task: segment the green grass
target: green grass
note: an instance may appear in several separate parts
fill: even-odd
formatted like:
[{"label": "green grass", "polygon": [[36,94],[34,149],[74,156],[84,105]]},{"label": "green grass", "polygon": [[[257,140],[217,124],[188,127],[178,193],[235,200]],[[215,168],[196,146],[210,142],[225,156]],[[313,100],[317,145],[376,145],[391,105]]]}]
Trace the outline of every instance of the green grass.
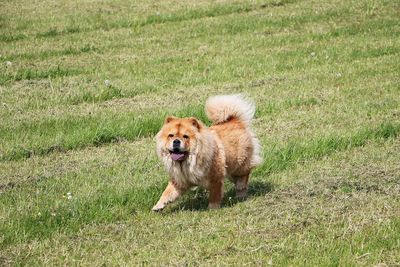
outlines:
[{"label": "green grass", "polygon": [[[23,240],[47,238],[56,231],[71,232],[75,232],[79,230],[81,226],[88,223],[113,222],[128,218],[139,210],[143,212],[151,209],[155,198],[161,194],[165,182],[157,187],[152,186],[135,190],[130,189],[125,192],[119,192],[115,190],[106,189],[98,192],[99,196],[94,199],[91,198],[85,201],[76,203],[68,201],[59,206],[52,212],[50,207],[45,205],[35,210],[35,214],[24,215],[16,220],[18,224],[14,224],[6,225],[2,232],[12,235],[4,237],[3,244],[14,243]],[[254,173],[255,177],[268,175],[285,170],[299,162],[301,163],[309,160],[318,159],[336,152],[364,145],[369,141],[383,140],[396,137],[400,132],[400,125],[395,126],[391,124],[383,124],[375,129],[367,129],[357,133],[349,137],[327,137],[323,139],[315,140],[307,140],[305,146],[295,142],[287,144],[284,148],[276,148],[264,151],[264,155],[266,162]],[[343,191],[347,193],[351,192],[351,186],[346,184],[341,186]],[[9,205],[15,201],[12,197],[4,202]],[[197,208],[206,208],[205,203],[198,200],[203,206],[196,205]],[[258,186],[262,188],[262,184],[257,184],[257,187],[249,189],[258,191]],[[38,206],[40,206],[40,196],[36,200]]]},{"label": "green grass", "polygon": [[82,70],[74,69],[63,69],[58,66],[57,68],[48,69],[44,71],[27,68],[28,69],[20,69],[14,74],[2,74],[0,77],[0,85],[4,85],[12,81],[30,80],[35,79],[39,79],[52,78],[69,76],[76,75],[83,73]]},{"label": "green grass", "polygon": [[[395,266],[400,264],[400,183],[400,110],[399,47],[400,41],[399,3],[395,1],[276,1],[162,1],[125,1],[32,2],[24,1],[1,4],[0,16],[0,265],[156,265],[359,266]],[[194,190],[160,214],[149,212],[167,183],[166,172],[156,156],[154,138],[166,115],[195,116],[209,124],[204,112],[204,103],[209,95],[244,93],[255,101],[257,108],[253,127],[262,144],[264,162],[252,174],[248,200],[237,202],[232,184],[226,183],[222,210],[207,211],[207,192],[201,189]]]},{"label": "green grass", "polygon": [[33,52],[29,53],[17,54],[9,56],[8,56],[3,57],[7,60],[26,59],[31,60],[42,59],[48,59],[48,58],[64,56],[71,55],[78,55],[82,53],[93,52],[99,50],[95,47],[91,46],[88,44],[78,48],[70,47],[67,48],[59,51],[55,50],[49,50],[38,53]]},{"label": "green grass", "polygon": [[339,151],[346,150],[365,145],[369,140],[375,140],[393,138],[397,137],[400,132],[400,125],[394,125],[390,123],[384,123],[374,129],[368,128],[362,130],[350,136],[329,136],[315,140],[308,140],[301,142],[301,140],[296,140],[289,142],[283,148],[274,146],[271,149],[270,147],[263,153],[266,159],[263,165],[258,168],[256,172],[264,175],[269,174],[272,172],[281,171],[300,162],[303,162],[310,159],[318,159]]},{"label": "green grass", "polygon": [[37,155],[45,155],[57,151],[63,151],[76,149],[91,145],[97,146],[113,142],[124,140],[132,141],[136,139],[156,134],[166,117],[171,113],[181,117],[196,116],[204,121],[206,118],[203,112],[203,107],[197,106],[189,106],[176,111],[162,111],[154,112],[145,116],[133,113],[114,114],[97,116],[81,117],[68,117],[53,119],[37,122],[27,123],[23,122],[17,127],[13,127],[0,129],[0,133],[3,137],[3,146],[5,149],[0,159],[1,161],[8,160],[18,160]]}]

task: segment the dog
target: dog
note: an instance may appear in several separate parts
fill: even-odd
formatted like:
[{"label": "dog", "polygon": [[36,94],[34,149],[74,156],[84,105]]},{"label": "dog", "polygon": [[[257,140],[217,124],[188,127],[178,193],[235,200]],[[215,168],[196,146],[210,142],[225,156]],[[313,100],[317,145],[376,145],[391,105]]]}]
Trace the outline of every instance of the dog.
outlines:
[{"label": "dog", "polygon": [[165,119],[164,124],[156,136],[157,152],[169,175],[169,183],[156,204],[151,210],[160,211],[183,195],[187,190],[195,186],[200,186],[209,191],[209,209],[215,209],[220,207],[223,196],[224,177],[226,177],[234,183],[236,191],[236,197],[240,199],[246,199],[250,172],[262,162],[260,144],[251,128],[251,124],[255,111],[255,105],[250,101],[241,95],[220,95],[208,98],[205,105],[205,110],[208,117],[212,122],[211,126],[207,127],[200,121],[194,117],[180,118],[169,116]]}]

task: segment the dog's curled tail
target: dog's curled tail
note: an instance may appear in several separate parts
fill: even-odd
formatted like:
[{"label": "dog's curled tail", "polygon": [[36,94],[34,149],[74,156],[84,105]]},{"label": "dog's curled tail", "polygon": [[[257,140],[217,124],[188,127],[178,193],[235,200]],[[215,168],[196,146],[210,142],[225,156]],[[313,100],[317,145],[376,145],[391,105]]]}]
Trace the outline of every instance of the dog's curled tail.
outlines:
[{"label": "dog's curled tail", "polygon": [[209,119],[215,124],[219,124],[230,120],[236,118],[248,125],[249,125],[254,116],[255,110],[255,106],[252,102],[247,99],[242,95],[217,95],[219,96],[214,96],[207,99],[205,106],[206,113]]}]

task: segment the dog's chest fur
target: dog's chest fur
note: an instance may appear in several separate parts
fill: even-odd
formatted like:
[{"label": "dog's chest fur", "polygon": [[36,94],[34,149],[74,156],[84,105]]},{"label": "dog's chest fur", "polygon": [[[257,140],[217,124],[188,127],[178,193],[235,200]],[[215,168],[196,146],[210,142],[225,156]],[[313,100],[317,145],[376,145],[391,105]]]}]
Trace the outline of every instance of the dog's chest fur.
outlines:
[{"label": "dog's chest fur", "polygon": [[193,155],[189,155],[187,160],[181,162],[173,161],[169,158],[164,158],[164,163],[166,166],[170,176],[177,185],[181,187],[187,187],[195,185],[200,185],[206,187],[208,186],[206,179],[204,179],[208,174],[209,169],[208,166],[198,166],[196,157]]},{"label": "dog's chest fur", "polygon": [[162,155],[162,160],[173,182],[180,187],[185,188],[198,185],[208,189],[209,185],[209,178],[216,175],[224,177],[226,173],[225,168],[225,155],[222,143],[217,135],[213,131],[208,131],[203,136],[203,138],[199,139],[196,147],[195,145],[185,161],[173,161],[168,152],[160,153]]}]

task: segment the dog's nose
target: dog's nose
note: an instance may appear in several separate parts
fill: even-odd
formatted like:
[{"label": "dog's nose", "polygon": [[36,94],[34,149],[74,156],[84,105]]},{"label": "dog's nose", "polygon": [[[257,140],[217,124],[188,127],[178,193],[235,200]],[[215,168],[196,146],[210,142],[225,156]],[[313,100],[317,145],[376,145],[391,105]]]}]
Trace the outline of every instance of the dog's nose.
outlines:
[{"label": "dog's nose", "polygon": [[180,141],[179,139],[175,139],[173,142],[173,147],[179,147],[181,142]]}]

